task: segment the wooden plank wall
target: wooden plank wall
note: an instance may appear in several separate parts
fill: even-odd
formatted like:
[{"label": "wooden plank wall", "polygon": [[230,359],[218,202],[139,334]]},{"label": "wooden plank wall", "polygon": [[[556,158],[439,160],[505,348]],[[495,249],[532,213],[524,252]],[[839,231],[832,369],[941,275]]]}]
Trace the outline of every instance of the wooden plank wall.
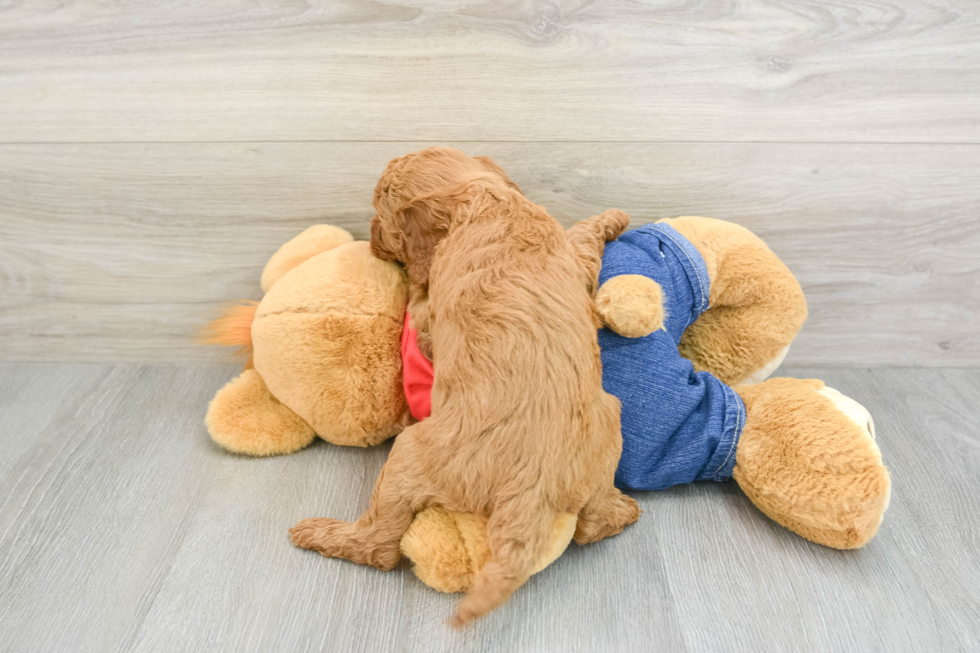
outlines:
[{"label": "wooden plank wall", "polygon": [[0,360],[177,362],[225,360],[225,352],[192,345],[191,334],[230,298],[257,298],[260,268],[279,244],[310,224],[330,221],[366,238],[372,187],[389,158],[434,142],[497,158],[532,198],[567,223],[614,205],[631,213],[635,224],[674,215],[701,214],[736,221],[758,232],[798,275],[810,301],[811,317],[790,354],[791,365],[980,365],[980,6],[970,0],[902,1],[844,5],[792,1],[622,2],[252,2],[108,4],[85,1],[51,4],[15,0],[0,7]]}]

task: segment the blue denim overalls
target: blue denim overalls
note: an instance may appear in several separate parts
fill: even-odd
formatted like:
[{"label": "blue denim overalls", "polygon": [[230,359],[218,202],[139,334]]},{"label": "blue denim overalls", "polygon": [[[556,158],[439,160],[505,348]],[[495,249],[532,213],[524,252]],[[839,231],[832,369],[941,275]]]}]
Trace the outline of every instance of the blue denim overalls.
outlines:
[{"label": "blue denim overalls", "polygon": [[606,246],[600,276],[600,285],[617,275],[634,274],[649,277],[662,286],[665,315],[663,329],[643,338],[625,338],[605,328],[599,332],[605,390],[622,401],[623,454],[616,475],[617,486],[639,490],[655,490],[700,480],[726,480],[732,476],[736,446],[745,421],[745,405],[733,389],[706,372],[695,372],[691,362],[681,357],[677,349],[683,331],[708,308],[709,282],[706,264],[694,245],[667,224],[650,224],[628,232]]}]

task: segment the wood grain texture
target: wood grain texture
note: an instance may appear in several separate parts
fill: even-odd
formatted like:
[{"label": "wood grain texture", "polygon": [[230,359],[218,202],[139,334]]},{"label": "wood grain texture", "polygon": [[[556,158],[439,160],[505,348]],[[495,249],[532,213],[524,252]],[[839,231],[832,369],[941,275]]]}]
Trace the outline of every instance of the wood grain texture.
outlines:
[{"label": "wood grain texture", "polygon": [[892,503],[878,536],[861,551],[841,552],[810,544],[764,518],[732,483],[706,483],[636,495],[645,511],[639,522],[615,538],[585,547],[572,546],[552,567],[532,578],[505,607],[461,633],[445,625],[459,598],[430,591],[404,565],[385,573],[297,550],[290,545],[286,529],[300,518],[321,514],[353,519],[365,506],[388,448],[348,449],[321,443],[287,458],[251,459],[222,452],[209,442],[202,423],[207,400],[236,370],[226,366],[49,365],[0,363],[0,504],[0,650],[31,652],[142,651],[599,651],[658,650],[681,651],[976,650],[980,645],[980,559],[975,544],[980,536],[980,438],[980,370],[859,370],[799,368],[780,370],[790,376],[819,377],[872,410],[879,443],[894,480]]},{"label": "wood grain texture", "polygon": [[[327,221],[350,229],[356,238],[367,238],[373,185],[389,158],[420,147],[421,143],[256,143],[208,144],[4,145],[0,154],[0,360],[175,362],[226,360],[226,351],[194,345],[191,336],[229,300],[258,297],[261,268],[278,246],[310,224]],[[798,276],[808,297],[811,316],[790,353],[790,364],[970,366],[980,363],[980,148],[970,146],[774,144],[649,144],[465,143],[463,150],[495,157],[533,199],[567,224],[613,206],[629,211],[636,225],[663,217],[695,213],[735,221],[759,233]]]},{"label": "wood grain texture", "polygon": [[12,0],[0,6],[0,142],[335,140],[604,140],[934,142],[980,142],[980,10],[973,0],[887,0],[834,4],[798,0],[674,2],[659,0],[490,0],[399,2],[367,0],[272,2],[251,1],[110,3]]}]

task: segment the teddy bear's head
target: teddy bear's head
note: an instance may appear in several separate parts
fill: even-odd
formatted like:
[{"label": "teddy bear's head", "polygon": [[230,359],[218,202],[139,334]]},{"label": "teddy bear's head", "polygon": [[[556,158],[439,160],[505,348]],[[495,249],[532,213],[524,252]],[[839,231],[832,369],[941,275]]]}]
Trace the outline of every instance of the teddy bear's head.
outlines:
[{"label": "teddy bear's head", "polygon": [[206,420],[212,438],[226,449],[252,455],[288,454],[309,444],[316,435],[332,443],[350,446],[372,446],[402,431],[411,421],[403,387],[400,345],[407,298],[407,279],[401,266],[372,257],[368,242],[355,242],[345,230],[317,224],[284,245],[266,265],[261,282],[266,294],[260,303],[236,307],[212,324],[208,342],[249,346],[253,357],[243,372],[218,392],[209,408]]},{"label": "teddy bear's head", "polygon": [[255,367],[274,396],[304,419],[320,437],[336,444],[360,446],[374,445],[402,431],[410,419],[401,380],[400,342],[408,291],[404,273],[399,266],[373,258],[367,242],[351,242],[312,257],[283,275],[269,290],[257,309],[252,328]]}]

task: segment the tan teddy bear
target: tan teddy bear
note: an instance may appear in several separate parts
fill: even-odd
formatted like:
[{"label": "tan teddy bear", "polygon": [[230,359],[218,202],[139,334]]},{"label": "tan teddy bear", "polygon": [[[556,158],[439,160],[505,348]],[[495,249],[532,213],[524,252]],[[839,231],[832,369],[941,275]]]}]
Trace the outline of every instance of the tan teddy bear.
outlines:
[{"label": "tan teddy bear", "polygon": [[[734,390],[742,407],[728,405],[739,425],[723,472],[713,478],[732,476],[750,499],[770,518],[808,539],[837,549],[863,546],[876,532],[888,503],[890,480],[875,442],[872,418],[861,405],[816,380],[765,379],[780,363],[807,315],[804,297],[794,277],[760,239],[738,225],[706,218],[686,217],[664,221],[660,232],[679,235],[686,243],[680,250],[701,258],[706,272],[703,309],[675,343],[693,378],[706,371]],[[235,308],[211,324],[211,342],[250,348],[253,354],[243,373],[219,391],[210,405],[205,422],[214,441],[232,451],[253,455],[286,454],[307,446],[316,435],[337,445],[368,446],[384,441],[413,422],[402,380],[401,340],[405,314],[407,283],[401,267],[372,258],[367,242],[355,242],[345,230],[318,224],[289,241],[269,261],[262,276],[263,301]],[[489,555],[484,516],[453,513],[434,507],[419,514],[402,542],[402,551],[414,561],[416,574],[429,585],[444,591],[465,591]],[[604,281],[596,296],[609,339],[633,339],[642,344],[668,329],[662,284],[626,268]],[[565,550],[575,530],[575,515],[562,515],[555,521],[553,545],[536,570],[544,568]],[[626,473],[627,487],[660,487],[672,480],[635,481]],[[630,399],[621,397],[627,419]],[[604,269],[615,265],[604,257]]]}]

